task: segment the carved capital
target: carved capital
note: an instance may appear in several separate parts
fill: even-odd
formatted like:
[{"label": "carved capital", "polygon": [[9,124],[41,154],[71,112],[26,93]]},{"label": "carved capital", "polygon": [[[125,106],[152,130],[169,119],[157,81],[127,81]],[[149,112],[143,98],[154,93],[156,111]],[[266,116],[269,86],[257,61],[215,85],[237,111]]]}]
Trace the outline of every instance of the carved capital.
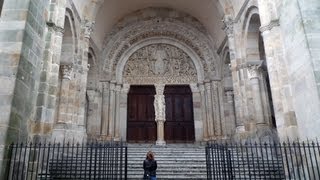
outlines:
[{"label": "carved capital", "polygon": [[62,78],[65,79],[71,80],[71,76],[73,68],[73,66],[71,65],[60,65],[61,72],[62,74]]},{"label": "carved capital", "polygon": [[248,65],[248,73],[249,79],[259,78],[259,73],[260,65]]},{"label": "carved capital", "polygon": [[234,35],[234,22],[231,16],[232,15],[225,15],[222,21],[223,21],[224,24],[223,29],[226,33],[228,37],[233,37]]},{"label": "carved capital", "polygon": [[83,29],[84,33],[84,37],[88,39],[89,39],[93,31],[93,30],[95,23],[94,21],[90,21],[86,19],[84,20],[83,20],[81,24],[81,28]]},{"label": "carved capital", "polygon": [[53,30],[56,34],[57,32],[57,35],[63,36],[64,32],[64,28],[56,25],[55,23],[51,22],[46,22],[47,25],[49,29]]},{"label": "carved capital", "polygon": [[156,92],[157,95],[163,95],[164,92],[165,84],[155,84]]},{"label": "carved capital", "polygon": [[191,90],[193,93],[197,93],[200,92],[198,87],[197,84],[193,83],[191,84],[190,85]]},{"label": "carved capital", "polygon": [[206,90],[209,91],[211,90],[211,83],[210,82],[206,82],[205,85],[204,85]]},{"label": "carved capital", "polygon": [[280,26],[280,24],[279,19],[274,20],[270,21],[270,23],[268,25],[262,26],[259,28],[261,33],[263,33],[267,31],[269,31],[273,28],[279,26]]},{"label": "carved capital", "polygon": [[110,83],[107,81],[103,81],[105,82],[101,82],[103,90],[104,89],[105,90],[109,90],[110,86]]},{"label": "carved capital", "polygon": [[205,90],[204,85],[203,84],[199,84],[199,90],[200,92],[204,92]]},{"label": "carved capital", "polygon": [[123,84],[121,91],[121,93],[128,94],[128,93],[130,89],[130,84]]},{"label": "carved capital", "polygon": [[116,92],[120,92],[121,90],[121,84],[116,84],[115,89]]}]

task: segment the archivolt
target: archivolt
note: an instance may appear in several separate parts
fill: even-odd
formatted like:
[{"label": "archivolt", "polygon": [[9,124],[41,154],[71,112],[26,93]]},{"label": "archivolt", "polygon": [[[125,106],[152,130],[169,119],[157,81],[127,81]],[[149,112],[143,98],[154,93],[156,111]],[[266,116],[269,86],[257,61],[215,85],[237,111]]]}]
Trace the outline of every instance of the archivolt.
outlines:
[{"label": "archivolt", "polygon": [[[105,41],[102,56],[104,60],[103,70],[108,74],[112,76],[111,79],[115,79],[115,76],[118,71],[117,65],[124,53],[129,51],[133,46],[150,38],[167,39],[175,40],[174,46],[183,44],[184,49],[188,49],[193,52],[193,56],[197,56],[201,66],[199,64],[198,68],[202,67],[203,69],[202,77],[198,77],[200,81],[206,78],[216,78],[220,73],[218,68],[220,65],[219,57],[214,50],[210,36],[199,28],[199,22],[196,22],[197,28],[194,27],[192,23],[188,23],[172,18],[155,17],[151,18],[147,18],[147,20],[143,20],[132,23],[118,29],[117,33],[112,34],[112,36],[108,35]],[[117,76],[117,80],[119,80],[120,76]],[[122,65],[118,66],[122,68]]]},{"label": "archivolt", "polygon": [[189,47],[185,44],[178,41],[174,39],[165,37],[154,37],[152,38],[144,39],[144,40],[140,42],[135,44],[132,46],[122,54],[116,68],[116,79],[118,83],[122,83],[123,70],[130,56],[139,49],[152,44],[169,44],[177,47],[185,52],[192,60],[196,68],[197,74],[198,82],[203,82],[204,80],[204,73],[203,66],[200,59],[194,51]]}]

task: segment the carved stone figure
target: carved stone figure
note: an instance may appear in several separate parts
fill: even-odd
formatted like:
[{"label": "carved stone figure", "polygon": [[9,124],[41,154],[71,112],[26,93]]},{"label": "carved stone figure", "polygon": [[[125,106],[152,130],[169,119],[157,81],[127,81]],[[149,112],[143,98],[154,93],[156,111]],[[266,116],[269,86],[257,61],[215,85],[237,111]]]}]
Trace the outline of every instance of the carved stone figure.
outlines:
[{"label": "carved stone figure", "polygon": [[197,82],[197,76],[195,67],[190,57],[184,52],[180,49],[174,46],[166,44],[153,44],[142,48],[138,50],[130,56],[125,66],[123,75],[125,83],[132,84],[152,84],[157,83],[172,84],[176,84]]}]

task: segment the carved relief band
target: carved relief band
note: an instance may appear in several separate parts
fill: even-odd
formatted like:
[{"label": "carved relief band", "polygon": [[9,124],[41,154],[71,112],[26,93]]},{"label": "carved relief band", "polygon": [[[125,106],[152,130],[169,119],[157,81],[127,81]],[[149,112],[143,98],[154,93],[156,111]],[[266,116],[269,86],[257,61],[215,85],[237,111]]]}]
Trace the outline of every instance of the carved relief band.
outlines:
[{"label": "carved relief band", "polygon": [[197,75],[195,67],[190,57],[184,52],[180,49],[171,45],[165,44],[153,44],[148,46],[147,46],[140,49],[131,55],[124,69],[124,82],[130,84],[153,84],[157,83],[166,84],[197,83]]}]

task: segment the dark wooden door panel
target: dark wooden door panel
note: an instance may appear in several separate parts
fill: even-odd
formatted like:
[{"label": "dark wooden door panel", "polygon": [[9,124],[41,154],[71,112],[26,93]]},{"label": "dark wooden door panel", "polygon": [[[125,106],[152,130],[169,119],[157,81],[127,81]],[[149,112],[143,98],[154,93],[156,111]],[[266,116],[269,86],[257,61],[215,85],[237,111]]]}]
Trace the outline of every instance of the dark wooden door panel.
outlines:
[{"label": "dark wooden door panel", "polygon": [[166,114],[166,119],[164,131],[165,131],[165,140],[168,142],[194,142],[194,130],[193,109],[192,94],[189,86],[166,86],[165,89]]},{"label": "dark wooden door panel", "polygon": [[132,142],[152,142],[156,140],[156,126],[154,108],[154,104],[153,106],[154,100],[155,90],[154,86],[131,86],[128,96],[128,113],[127,118],[128,116],[127,123],[127,141]]}]

